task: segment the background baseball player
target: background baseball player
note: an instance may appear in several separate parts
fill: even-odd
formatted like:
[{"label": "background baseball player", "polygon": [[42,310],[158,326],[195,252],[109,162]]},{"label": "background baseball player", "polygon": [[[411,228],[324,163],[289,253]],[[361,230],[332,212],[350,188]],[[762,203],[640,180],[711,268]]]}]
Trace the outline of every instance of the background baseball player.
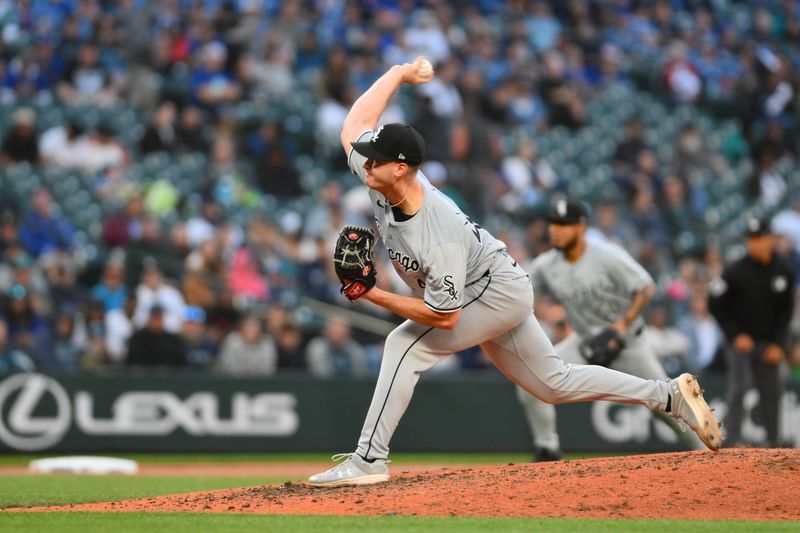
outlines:
[{"label": "background baseball player", "polygon": [[373,130],[395,91],[404,83],[417,84],[432,80],[433,72],[422,70],[423,58],[415,62],[391,67],[353,105],[344,123],[341,137],[350,168],[367,184],[380,236],[399,275],[412,290],[413,296],[400,296],[375,287],[376,275],[371,253],[375,238],[367,228],[346,227],[339,236],[334,259],[344,295],[351,299],[364,298],[408,319],[388,335],[375,391],[354,453],[334,455],[342,463],[309,479],[311,485],[328,486],[375,483],[388,480],[389,441],[409,403],[420,374],[454,352],[478,344],[503,373],[528,392],[552,403],[603,400],[643,404],[654,410],[666,411],[690,424],[713,450],[719,448],[720,438],[717,422],[700,393],[699,385],[688,373],[669,381],[645,380],[602,367],[564,364],[532,313],[533,293],[528,274],[505,252],[505,245],[463,214],[451,200],[432,186],[419,169],[426,146],[419,132],[404,124],[389,124]]},{"label": "background baseball player", "polygon": [[[550,293],[565,309],[567,319],[574,331],[555,346],[556,353],[567,363],[600,365],[647,379],[667,379],[666,373],[643,334],[645,323],[640,314],[655,294],[655,285],[650,275],[622,248],[614,244],[586,237],[588,210],[583,204],[560,200],[555,202],[547,216],[550,239],[554,249],[539,255],[532,263],[531,274],[535,294]],[[517,392],[533,435],[536,461],[557,460],[561,458],[560,442],[556,427],[556,411],[554,406],[541,401],[519,388]],[[689,448],[701,448],[702,444],[678,426],[674,419],[664,417]]]}]

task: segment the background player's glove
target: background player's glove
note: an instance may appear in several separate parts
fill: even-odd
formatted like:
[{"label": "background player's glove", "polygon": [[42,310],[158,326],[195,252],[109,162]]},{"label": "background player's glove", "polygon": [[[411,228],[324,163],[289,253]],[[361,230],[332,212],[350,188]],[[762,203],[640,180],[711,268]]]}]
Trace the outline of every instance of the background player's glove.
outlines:
[{"label": "background player's glove", "polygon": [[580,346],[580,354],[587,360],[588,364],[604,366],[607,367],[617,358],[625,346],[625,341],[618,331],[612,328],[607,328],[594,337],[583,342]]},{"label": "background player's glove", "polygon": [[373,260],[372,253],[375,241],[375,235],[369,228],[356,226],[346,226],[341,230],[336,243],[333,260],[337,276],[342,284],[340,291],[351,301],[358,299],[375,286],[376,282],[376,272]]}]

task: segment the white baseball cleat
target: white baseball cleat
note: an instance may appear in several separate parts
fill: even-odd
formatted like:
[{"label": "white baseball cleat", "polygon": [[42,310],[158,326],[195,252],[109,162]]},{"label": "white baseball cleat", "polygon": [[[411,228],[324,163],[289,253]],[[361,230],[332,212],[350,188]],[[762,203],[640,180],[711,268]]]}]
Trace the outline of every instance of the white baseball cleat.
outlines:
[{"label": "white baseball cleat", "polygon": [[331,487],[373,484],[384,482],[389,480],[388,460],[377,459],[372,462],[368,462],[355,453],[343,453],[331,456],[332,461],[344,461],[338,465],[324,472],[313,475],[309,478],[309,482],[312,486],[323,487]]},{"label": "white baseball cleat", "polygon": [[669,414],[678,420],[687,424],[698,436],[703,443],[710,449],[716,451],[721,447],[722,439],[720,430],[721,425],[703,397],[704,390],[700,388],[697,377],[685,372],[678,377],[669,381],[669,390],[671,397],[671,409]]}]

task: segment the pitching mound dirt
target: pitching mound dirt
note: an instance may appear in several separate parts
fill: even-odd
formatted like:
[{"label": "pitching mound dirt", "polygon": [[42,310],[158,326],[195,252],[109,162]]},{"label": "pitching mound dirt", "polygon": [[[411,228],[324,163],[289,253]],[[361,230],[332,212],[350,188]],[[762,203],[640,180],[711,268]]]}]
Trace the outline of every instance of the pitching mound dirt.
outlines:
[{"label": "pitching mound dirt", "polygon": [[391,482],[378,485],[332,489],[313,488],[304,483],[290,482],[276,486],[264,486],[167,496],[139,500],[31,509],[36,510],[213,512],[278,514],[479,516],[502,517],[543,517],[705,519],[800,520],[800,450],[732,449],[720,453],[697,452],[576,460],[550,463],[450,469],[442,468],[421,473],[394,471]]}]

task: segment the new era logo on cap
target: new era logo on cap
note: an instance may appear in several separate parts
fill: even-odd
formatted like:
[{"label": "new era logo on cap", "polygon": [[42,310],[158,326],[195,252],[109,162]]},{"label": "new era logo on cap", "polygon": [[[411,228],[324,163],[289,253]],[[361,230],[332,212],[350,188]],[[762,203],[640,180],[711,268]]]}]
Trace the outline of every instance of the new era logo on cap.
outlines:
[{"label": "new era logo on cap", "polygon": [[369,159],[377,161],[395,161],[404,162],[410,165],[419,165],[425,157],[425,142],[421,134],[412,127],[401,123],[390,123],[380,127],[374,132],[370,141],[352,143],[352,147],[356,152]]}]

